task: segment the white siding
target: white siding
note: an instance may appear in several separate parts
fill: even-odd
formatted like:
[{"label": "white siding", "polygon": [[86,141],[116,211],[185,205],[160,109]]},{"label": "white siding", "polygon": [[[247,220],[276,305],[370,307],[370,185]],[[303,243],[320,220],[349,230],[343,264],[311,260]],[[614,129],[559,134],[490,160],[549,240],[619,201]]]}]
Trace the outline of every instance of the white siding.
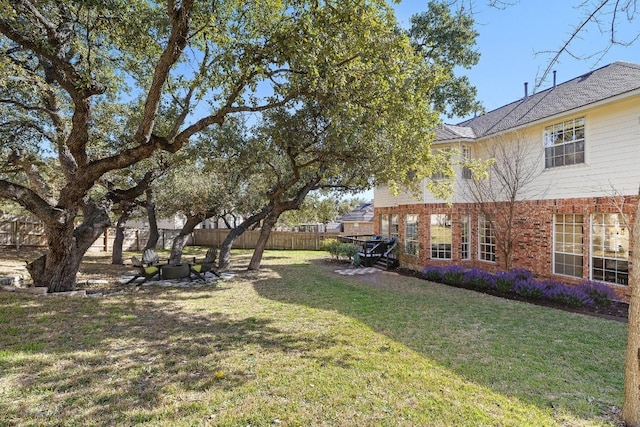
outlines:
[{"label": "white siding", "polygon": [[417,198],[411,194],[406,192],[402,192],[395,196],[387,186],[380,186],[375,188],[374,189],[374,208],[387,207],[392,207],[402,205],[423,203],[419,197]]},{"label": "white siding", "polygon": [[[636,96],[630,99],[591,109],[587,111],[555,118],[544,123],[539,123],[520,131],[473,143],[473,158],[488,158],[488,145],[498,138],[522,138],[531,149],[530,156],[538,165],[540,173],[533,184],[527,199],[561,199],[591,197],[607,197],[615,194],[624,195],[637,195],[640,182],[640,97]],[[584,164],[544,169],[543,136],[545,127],[569,119],[585,116],[585,153],[586,159]],[[404,192],[395,197],[385,188],[376,188],[374,192],[374,207],[381,207],[425,203],[441,203],[426,188],[423,181],[423,196],[417,199]],[[452,203],[465,201],[464,193],[461,188],[465,181],[458,172]]]},{"label": "white siding", "polygon": [[637,194],[640,181],[640,102],[637,98],[609,106],[597,108],[586,113],[585,144],[585,164],[545,170],[540,179],[542,185],[551,185],[546,198],[552,199],[586,197],[606,197],[614,194],[633,195]]}]

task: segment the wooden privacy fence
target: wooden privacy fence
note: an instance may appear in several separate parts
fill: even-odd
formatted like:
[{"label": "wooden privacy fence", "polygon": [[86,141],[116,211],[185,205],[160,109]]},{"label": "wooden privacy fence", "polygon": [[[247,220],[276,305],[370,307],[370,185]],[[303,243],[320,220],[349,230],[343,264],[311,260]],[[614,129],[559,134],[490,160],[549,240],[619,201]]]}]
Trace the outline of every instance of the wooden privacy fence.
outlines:
[{"label": "wooden privacy fence", "polygon": [[[125,236],[123,243],[123,251],[142,251],[149,237],[149,229],[125,228],[124,232]],[[115,228],[108,228],[101,237],[97,239],[89,250],[96,252],[112,252],[115,235]],[[178,235],[180,230],[168,229],[159,229],[159,239],[155,247],[157,249],[170,249],[173,243],[174,238]]]},{"label": "wooden privacy fence", "polygon": [[[266,249],[293,250],[318,250],[322,249],[322,242],[327,239],[333,239],[338,237],[341,233],[315,233],[280,231],[272,231],[267,242]],[[226,229],[196,229],[192,234],[189,244],[200,246],[211,246],[220,247],[230,230]],[[256,247],[260,232],[259,230],[252,230],[244,233],[238,237],[231,248],[248,249],[252,249]]]},{"label": "wooden privacy fence", "polygon": [[[46,238],[42,223],[35,219],[26,217],[6,217],[0,217],[0,247],[11,247],[20,248],[21,246],[40,247],[46,247]],[[318,232],[306,232],[272,231],[265,249],[318,250],[322,249],[322,242],[327,239],[331,239],[339,237],[341,233],[333,232],[322,233]],[[187,245],[220,247],[230,230],[226,229],[196,229],[188,238]],[[145,229],[126,228],[123,250],[128,251],[142,251],[148,239],[149,230]],[[89,250],[95,252],[112,252],[115,235],[115,228],[109,228],[95,242]],[[260,233],[259,229],[246,232],[235,241],[232,247],[243,249],[254,249]],[[174,239],[178,234],[180,230],[165,229],[160,231],[160,238],[155,249],[170,249]]]},{"label": "wooden privacy fence", "polygon": [[[46,247],[46,237],[44,233],[44,228],[42,223],[36,219],[30,217],[6,216],[0,217],[0,247],[10,247],[19,248],[23,246],[36,247]],[[123,250],[128,251],[141,251],[148,240],[149,230],[142,229],[126,228],[123,246]],[[93,244],[89,251],[100,252],[112,252],[113,244],[115,237],[115,228],[108,228]],[[173,240],[180,230],[159,230],[160,238],[156,246],[157,249],[168,249],[172,247]]]},{"label": "wooden privacy fence", "polygon": [[6,215],[0,217],[0,246],[12,246],[18,248],[22,246],[46,246],[46,241],[44,234],[44,228],[42,223],[36,219],[29,217]]}]

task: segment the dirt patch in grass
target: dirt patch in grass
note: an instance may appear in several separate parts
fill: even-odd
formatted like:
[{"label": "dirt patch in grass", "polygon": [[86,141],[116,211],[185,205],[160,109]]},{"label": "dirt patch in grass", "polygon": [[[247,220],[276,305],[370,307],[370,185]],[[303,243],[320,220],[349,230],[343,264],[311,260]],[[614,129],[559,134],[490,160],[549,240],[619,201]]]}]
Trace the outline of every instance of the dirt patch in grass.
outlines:
[{"label": "dirt patch in grass", "polygon": [[[131,265],[115,265],[111,264],[111,254],[101,253],[87,253],[84,258],[77,276],[77,289],[92,292],[99,292],[108,293],[120,291],[123,287],[117,282],[123,275],[135,273]],[[46,251],[43,249],[26,247],[18,250],[10,248],[3,248],[0,257],[0,277],[12,275],[22,275],[24,282],[27,286],[32,283],[31,279],[26,268],[26,264],[40,257]]]},{"label": "dirt patch in grass", "polygon": [[0,256],[0,277],[1,277],[13,274],[21,274],[28,277],[28,274],[26,268],[26,261],[32,261],[40,256],[45,250],[34,248],[23,248],[19,250],[4,247],[0,249],[2,253]]}]

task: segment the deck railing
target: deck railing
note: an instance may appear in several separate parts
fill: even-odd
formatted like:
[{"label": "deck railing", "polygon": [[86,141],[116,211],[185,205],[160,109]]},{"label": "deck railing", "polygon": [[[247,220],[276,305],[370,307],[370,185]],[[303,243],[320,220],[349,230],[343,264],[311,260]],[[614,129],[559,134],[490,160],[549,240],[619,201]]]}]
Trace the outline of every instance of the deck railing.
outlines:
[{"label": "deck railing", "polygon": [[384,257],[387,258],[395,259],[395,255],[396,239],[387,239],[374,235],[357,235],[353,236],[340,236],[339,240],[344,243],[350,243],[360,246],[359,254],[361,261],[364,265],[371,265],[379,259]]}]

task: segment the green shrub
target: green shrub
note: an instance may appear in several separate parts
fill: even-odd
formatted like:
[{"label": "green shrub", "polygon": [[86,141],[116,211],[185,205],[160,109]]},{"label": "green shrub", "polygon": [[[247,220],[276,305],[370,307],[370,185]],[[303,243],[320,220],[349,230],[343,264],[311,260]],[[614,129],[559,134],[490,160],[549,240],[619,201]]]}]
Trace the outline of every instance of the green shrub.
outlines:
[{"label": "green shrub", "polygon": [[328,251],[331,256],[337,258],[335,259],[339,259],[340,253],[340,249],[341,243],[336,239],[331,239],[329,240],[324,240],[322,244],[322,249]]},{"label": "green shrub", "polygon": [[350,260],[358,253],[360,248],[358,245],[350,243],[343,243],[341,244],[340,245],[340,255],[344,256],[345,257],[349,260]]},{"label": "green shrub", "polygon": [[360,248],[358,245],[350,243],[342,243],[335,239],[329,240],[324,240],[322,244],[322,249],[330,253],[331,256],[338,260],[342,257],[351,261],[358,252]]}]

